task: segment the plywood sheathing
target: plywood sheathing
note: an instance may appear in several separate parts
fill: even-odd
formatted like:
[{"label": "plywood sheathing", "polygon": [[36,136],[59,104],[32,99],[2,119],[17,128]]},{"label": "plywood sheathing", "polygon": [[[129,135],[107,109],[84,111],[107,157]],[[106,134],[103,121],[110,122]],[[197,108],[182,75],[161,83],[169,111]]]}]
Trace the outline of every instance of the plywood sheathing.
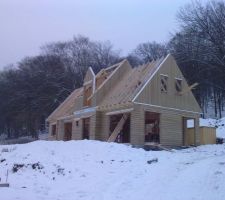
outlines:
[{"label": "plywood sheathing", "polygon": [[120,81],[119,79],[118,82],[115,86],[112,91],[111,91],[106,95],[102,101],[99,106],[99,110],[105,109],[113,106],[118,107],[118,106],[123,107],[120,105],[126,105],[131,104],[132,100],[146,82],[157,69],[161,63],[163,59],[158,59],[160,60],[150,62],[150,63],[142,65],[138,67],[129,70]]}]

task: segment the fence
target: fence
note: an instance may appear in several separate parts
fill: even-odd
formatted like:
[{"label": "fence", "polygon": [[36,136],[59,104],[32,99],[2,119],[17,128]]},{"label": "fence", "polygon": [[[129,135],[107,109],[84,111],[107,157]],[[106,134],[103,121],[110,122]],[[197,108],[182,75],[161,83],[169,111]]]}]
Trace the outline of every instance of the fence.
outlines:
[{"label": "fence", "polygon": [[[200,143],[201,145],[208,144],[216,144],[216,128],[212,127],[200,127]],[[188,128],[187,131],[186,137],[185,141],[186,145],[193,145],[194,143],[194,128]]]}]

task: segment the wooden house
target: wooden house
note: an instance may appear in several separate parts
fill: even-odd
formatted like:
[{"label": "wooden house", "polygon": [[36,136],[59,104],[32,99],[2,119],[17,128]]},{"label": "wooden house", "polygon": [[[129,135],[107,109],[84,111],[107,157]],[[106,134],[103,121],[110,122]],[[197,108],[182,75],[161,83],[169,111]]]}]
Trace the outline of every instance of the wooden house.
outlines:
[{"label": "wooden house", "polygon": [[78,140],[87,139],[113,142],[130,143],[134,145],[140,146],[148,144],[158,144],[166,146],[180,146],[185,145],[187,130],[187,119],[194,119],[194,144],[198,145],[200,140],[199,133],[199,119],[201,110],[186,81],[176,63],[175,59],[169,54],[164,58],[151,62],[135,68],[132,68],[126,59],[121,62],[110,67],[103,69],[96,74],[89,67],[84,80],[83,87],[77,89],[49,116],[47,120],[49,124],[49,138],[53,140]]}]

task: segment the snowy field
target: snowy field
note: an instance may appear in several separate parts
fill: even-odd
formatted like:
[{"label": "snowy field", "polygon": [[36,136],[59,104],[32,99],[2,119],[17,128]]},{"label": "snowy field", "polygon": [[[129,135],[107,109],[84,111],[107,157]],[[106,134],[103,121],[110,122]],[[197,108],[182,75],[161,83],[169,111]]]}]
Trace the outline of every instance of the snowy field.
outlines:
[{"label": "snowy field", "polygon": [[27,144],[0,146],[0,176],[4,182],[7,169],[9,172],[8,182],[10,183],[10,188],[0,188],[0,199],[3,200],[113,200],[144,200],[148,199],[161,200],[225,200],[225,145],[207,145],[183,150],[163,151],[146,151],[121,144],[92,141],[71,141],[67,142],[57,141],[38,141]]}]

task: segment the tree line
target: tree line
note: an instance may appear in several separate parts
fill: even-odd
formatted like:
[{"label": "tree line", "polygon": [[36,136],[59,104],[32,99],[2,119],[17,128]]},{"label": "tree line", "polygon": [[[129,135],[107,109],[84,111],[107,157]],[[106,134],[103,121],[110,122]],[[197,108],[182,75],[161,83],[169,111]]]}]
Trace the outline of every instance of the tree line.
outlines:
[{"label": "tree line", "polygon": [[179,24],[179,31],[171,35],[170,39],[167,43],[147,42],[140,44],[126,56],[121,56],[120,51],[116,50],[109,41],[103,42],[93,41],[84,36],[75,36],[72,40],[64,42],[55,42],[47,44],[41,47],[39,55],[25,58],[16,64],[5,67],[0,73],[0,133],[5,133],[9,137],[17,137],[21,135],[31,135],[35,137],[41,132],[45,131],[45,121],[48,115],[76,88],[81,87],[85,73],[90,65],[96,73],[103,68],[118,62],[125,58],[127,58],[133,67],[164,56],[168,53],[174,55],[181,69],[189,84],[200,83],[193,92],[205,115],[208,111],[209,104],[213,106],[215,117],[222,117],[222,113],[224,109],[225,87],[225,2],[221,0],[219,1],[210,1],[204,4],[197,1],[187,5],[179,10],[177,16],[177,20]]}]

